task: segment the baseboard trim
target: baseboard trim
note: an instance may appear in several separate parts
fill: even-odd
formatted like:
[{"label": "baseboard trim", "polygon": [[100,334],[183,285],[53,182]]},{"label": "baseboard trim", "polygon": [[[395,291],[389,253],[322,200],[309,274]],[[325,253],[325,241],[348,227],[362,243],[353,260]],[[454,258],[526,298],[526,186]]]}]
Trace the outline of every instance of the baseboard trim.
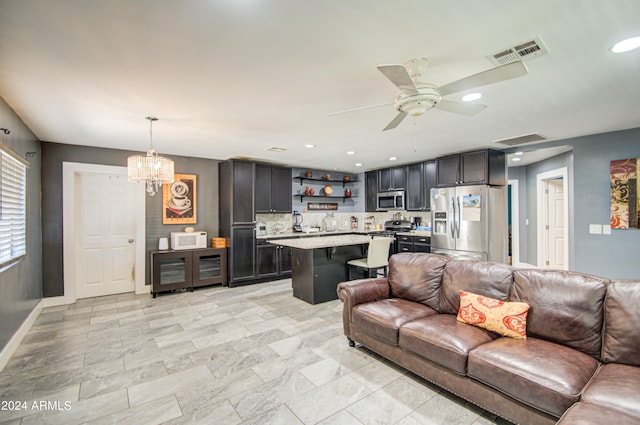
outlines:
[{"label": "baseboard trim", "polygon": [[0,372],[2,372],[12,356],[24,338],[35,322],[44,307],[44,300],[41,300],[31,312],[0,353]]},{"label": "baseboard trim", "polygon": [[59,296],[57,297],[51,297],[43,298],[41,301],[43,309],[45,307],[52,307],[64,305],[73,303],[73,301],[65,299],[67,298],[63,296]]}]

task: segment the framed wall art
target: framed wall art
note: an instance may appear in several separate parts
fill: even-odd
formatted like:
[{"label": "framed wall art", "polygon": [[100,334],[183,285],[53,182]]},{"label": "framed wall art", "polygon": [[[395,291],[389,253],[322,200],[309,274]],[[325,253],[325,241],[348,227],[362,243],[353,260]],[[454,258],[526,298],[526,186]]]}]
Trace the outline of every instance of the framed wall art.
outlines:
[{"label": "framed wall art", "polygon": [[610,161],[610,182],[611,186],[610,217],[610,223],[612,228],[617,229],[636,229],[640,228],[640,193],[638,185],[640,178],[640,158],[631,158],[627,159]]},{"label": "framed wall art", "polygon": [[162,198],[163,218],[163,224],[197,224],[196,210],[196,184],[197,176],[190,174],[175,174],[175,179],[173,183],[163,184]]}]

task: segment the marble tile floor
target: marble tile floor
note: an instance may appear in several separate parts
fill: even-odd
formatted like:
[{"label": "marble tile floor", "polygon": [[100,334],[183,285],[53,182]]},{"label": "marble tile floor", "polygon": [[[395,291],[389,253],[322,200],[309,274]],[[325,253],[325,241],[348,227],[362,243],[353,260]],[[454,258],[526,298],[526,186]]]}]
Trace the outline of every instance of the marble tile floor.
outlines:
[{"label": "marble tile floor", "polygon": [[350,348],[342,332],[341,314],[342,304],[338,300],[313,306],[293,297],[290,279],[272,282],[234,288],[213,287],[152,297],[127,294],[80,300],[74,305],[45,308],[0,375],[0,424],[149,424],[373,424],[470,424],[509,424],[424,381],[363,348]]}]

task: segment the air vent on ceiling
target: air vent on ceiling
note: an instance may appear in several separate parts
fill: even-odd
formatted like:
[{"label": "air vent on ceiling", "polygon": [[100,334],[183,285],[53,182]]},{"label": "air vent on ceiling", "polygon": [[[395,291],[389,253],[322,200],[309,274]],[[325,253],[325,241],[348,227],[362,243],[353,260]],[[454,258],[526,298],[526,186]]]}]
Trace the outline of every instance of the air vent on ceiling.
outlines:
[{"label": "air vent on ceiling", "polygon": [[517,61],[527,61],[542,55],[548,53],[548,50],[539,37],[534,39],[520,44],[489,56],[486,57],[496,66],[508,64]]},{"label": "air vent on ceiling", "polygon": [[547,140],[547,137],[539,133],[530,134],[503,139],[492,142],[497,143],[512,147],[515,146],[532,143],[540,141]]},{"label": "air vent on ceiling", "polygon": [[288,149],[274,146],[264,149],[267,151],[276,152],[281,153],[279,152],[284,152]]}]

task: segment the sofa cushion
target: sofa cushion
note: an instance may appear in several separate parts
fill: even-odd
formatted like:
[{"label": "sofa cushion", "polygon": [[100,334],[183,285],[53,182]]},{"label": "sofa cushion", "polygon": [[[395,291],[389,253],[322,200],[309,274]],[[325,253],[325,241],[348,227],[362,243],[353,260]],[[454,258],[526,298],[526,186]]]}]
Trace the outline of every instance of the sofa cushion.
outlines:
[{"label": "sofa cushion", "polygon": [[579,402],[570,407],[561,418],[556,425],[600,425],[604,424],[619,425],[638,425],[640,421],[637,417],[630,416],[622,412],[585,402]]},{"label": "sofa cushion", "polygon": [[527,336],[547,340],[579,350],[599,360],[601,352],[601,334],[604,314],[603,310],[607,280],[580,273],[566,271],[532,269],[530,270],[513,270],[514,282],[510,301],[526,302],[531,306],[527,320]]},{"label": "sofa cushion", "polygon": [[484,343],[494,340],[498,336],[490,332],[473,326],[457,322],[455,315],[440,314],[433,316],[428,316],[405,323],[400,329],[399,345],[403,348],[460,374],[465,374],[467,370],[467,358],[470,350]]},{"label": "sofa cushion", "polygon": [[501,335],[516,338],[526,338],[526,321],[529,305],[525,303],[515,302],[506,302],[460,290],[460,306],[457,317],[458,321],[483,328],[500,334]]},{"label": "sofa cushion", "polygon": [[422,253],[417,254],[401,253],[392,256],[389,261],[389,269],[388,278],[391,289],[392,296],[425,304],[435,310],[439,309],[439,293],[445,264],[449,261],[449,258],[439,255]]},{"label": "sofa cushion", "polygon": [[640,281],[629,282],[614,282],[608,286],[605,304],[605,325],[603,345],[603,363],[619,363],[636,366],[640,366]]},{"label": "sofa cushion", "polygon": [[559,418],[567,408],[579,400],[581,391],[595,372],[599,363],[592,357],[569,347],[530,337],[525,339],[500,338],[473,349],[469,354],[467,375],[496,389],[528,405]]},{"label": "sofa cushion", "polygon": [[425,305],[418,303],[398,298],[392,298],[356,305],[352,311],[352,321],[354,325],[359,327],[362,331],[392,344],[397,345],[399,328],[406,322],[425,316],[437,314],[435,310]]},{"label": "sofa cushion", "polygon": [[439,312],[457,315],[460,302],[459,291],[463,290],[500,300],[507,301],[512,283],[512,269],[503,264],[462,260],[451,260],[445,266],[440,293],[440,303]]},{"label": "sofa cushion", "polygon": [[606,364],[601,367],[595,378],[588,386],[584,392],[582,398],[585,401],[595,404],[608,407],[619,410],[636,417],[640,423],[640,368],[633,366],[617,364]]}]

